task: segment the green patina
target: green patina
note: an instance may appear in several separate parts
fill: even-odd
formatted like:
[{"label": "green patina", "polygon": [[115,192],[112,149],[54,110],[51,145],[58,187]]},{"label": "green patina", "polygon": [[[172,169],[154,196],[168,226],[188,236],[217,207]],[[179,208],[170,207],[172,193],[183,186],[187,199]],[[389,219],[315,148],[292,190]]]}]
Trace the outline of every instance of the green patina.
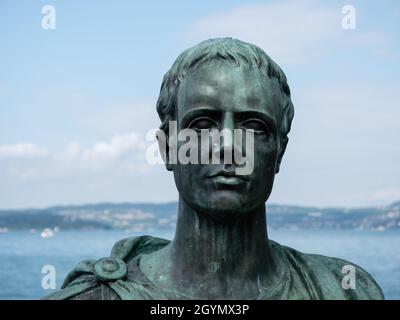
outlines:
[{"label": "green patina", "polygon": [[[268,199],[286,147],[294,111],[286,78],[282,70],[258,47],[235,39],[225,38],[207,40],[182,53],[164,77],[156,108],[162,122],[161,129],[167,130],[169,120],[177,121],[178,130],[189,128],[196,130],[207,129],[232,129],[241,128],[254,130],[254,153],[250,155],[254,168],[249,175],[238,177],[232,174],[236,164],[172,164],[168,162],[168,145],[160,144],[161,151],[165,158],[167,170],[172,171],[179,194],[179,208],[175,236],[171,242],[147,236],[122,240],[115,245],[110,258],[80,263],[67,277],[61,290],[49,295],[48,299],[383,299],[382,291],[370,275],[358,266],[340,259],[302,253],[269,240],[267,235],[265,203]],[[344,266],[353,266],[355,271],[355,288],[347,288],[343,284],[344,275],[342,271]],[[224,138],[220,145],[221,150],[233,150],[238,146]]]}]

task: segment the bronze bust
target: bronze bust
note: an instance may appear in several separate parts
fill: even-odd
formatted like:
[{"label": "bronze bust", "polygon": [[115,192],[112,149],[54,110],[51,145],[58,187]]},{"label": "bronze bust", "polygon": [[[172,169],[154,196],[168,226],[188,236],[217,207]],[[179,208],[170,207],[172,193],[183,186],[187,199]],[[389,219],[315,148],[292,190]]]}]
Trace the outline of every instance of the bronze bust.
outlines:
[{"label": "bronze bust", "polygon": [[[360,267],[344,260],[313,254],[305,254],[268,239],[267,232],[265,203],[268,199],[286,147],[294,110],[286,77],[278,65],[261,49],[254,45],[230,38],[219,38],[205,41],[183,52],[164,76],[157,105],[157,110],[162,123],[161,128],[168,137],[168,123],[175,120],[178,131],[190,128],[199,134],[205,130],[250,130],[253,134],[253,153],[247,156],[253,168],[249,174],[237,175],[235,162],[217,164],[203,163],[199,164],[174,162],[170,161],[169,143],[165,144],[165,137],[159,136],[160,150],[168,170],[172,171],[179,194],[179,210],[175,236],[172,241],[146,236],[124,239],[116,243],[109,258],[81,262],[66,278],[61,290],[49,295],[46,299],[383,299],[382,291],[372,277]],[[356,282],[354,288],[344,288],[342,268],[347,265],[355,266]],[[230,152],[244,147],[225,135],[218,145],[218,151]],[[181,146],[184,141],[177,141],[177,147]],[[207,157],[211,157],[212,151],[207,150]]]}]

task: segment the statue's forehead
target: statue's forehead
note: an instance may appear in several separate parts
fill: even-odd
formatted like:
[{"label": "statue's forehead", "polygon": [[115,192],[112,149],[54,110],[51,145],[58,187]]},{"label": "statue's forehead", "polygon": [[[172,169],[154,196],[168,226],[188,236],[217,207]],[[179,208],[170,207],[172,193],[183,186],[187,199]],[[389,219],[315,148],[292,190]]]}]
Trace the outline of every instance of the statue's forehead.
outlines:
[{"label": "statue's forehead", "polygon": [[249,110],[256,110],[268,113],[271,116],[276,117],[281,105],[281,95],[279,85],[277,80],[269,77],[261,70],[255,67],[250,67],[246,65],[236,66],[231,63],[223,62],[223,63],[214,62],[203,65],[188,73],[181,84],[178,96],[178,114],[182,114],[194,108],[205,106],[214,108],[224,111],[230,111],[237,112]]}]

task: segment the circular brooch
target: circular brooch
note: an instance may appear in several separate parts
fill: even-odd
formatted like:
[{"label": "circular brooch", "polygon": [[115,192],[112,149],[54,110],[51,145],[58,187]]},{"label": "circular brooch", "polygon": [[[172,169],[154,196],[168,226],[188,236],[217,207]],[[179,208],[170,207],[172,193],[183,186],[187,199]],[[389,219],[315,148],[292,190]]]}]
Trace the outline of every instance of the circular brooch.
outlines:
[{"label": "circular brooch", "polygon": [[118,258],[113,258],[109,257],[107,258],[103,258],[97,261],[94,266],[95,273],[97,278],[101,281],[113,281],[117,280],[122,279],[126,276],[127,272],[127,268],[126,264],[122,259]]}]

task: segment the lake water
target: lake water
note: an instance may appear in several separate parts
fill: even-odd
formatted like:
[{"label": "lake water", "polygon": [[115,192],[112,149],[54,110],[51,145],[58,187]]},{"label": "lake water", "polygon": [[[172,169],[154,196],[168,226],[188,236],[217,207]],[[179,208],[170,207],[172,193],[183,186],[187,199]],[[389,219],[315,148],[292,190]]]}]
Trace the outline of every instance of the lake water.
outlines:
[{"label": "lake water", "polygon": [[[51,290],[44,290],[41,285],[43,276],[41,272],[44,265],[51,265],[55,267],[57,287],[58,289],[67,273],[81,260],[90,258],[95,259],[108,256],[113,245],[119,239],[136,235],[120,231],[60,231],[50,238],[42,238],[39,233],[21,232],[0,233],[0,299],[37,299],[51,292]],[[400,299],[400,232],[332,231],[312,231],[308,230],[292,231],[283,231],[269,230],[270,238],[280,243],[307,253],[315,253],[342,258],[348,260],[361,266],[371,274],[381,286],[387,299]],[[173,233],[155,233],[151,235],[171,239]]]}]

